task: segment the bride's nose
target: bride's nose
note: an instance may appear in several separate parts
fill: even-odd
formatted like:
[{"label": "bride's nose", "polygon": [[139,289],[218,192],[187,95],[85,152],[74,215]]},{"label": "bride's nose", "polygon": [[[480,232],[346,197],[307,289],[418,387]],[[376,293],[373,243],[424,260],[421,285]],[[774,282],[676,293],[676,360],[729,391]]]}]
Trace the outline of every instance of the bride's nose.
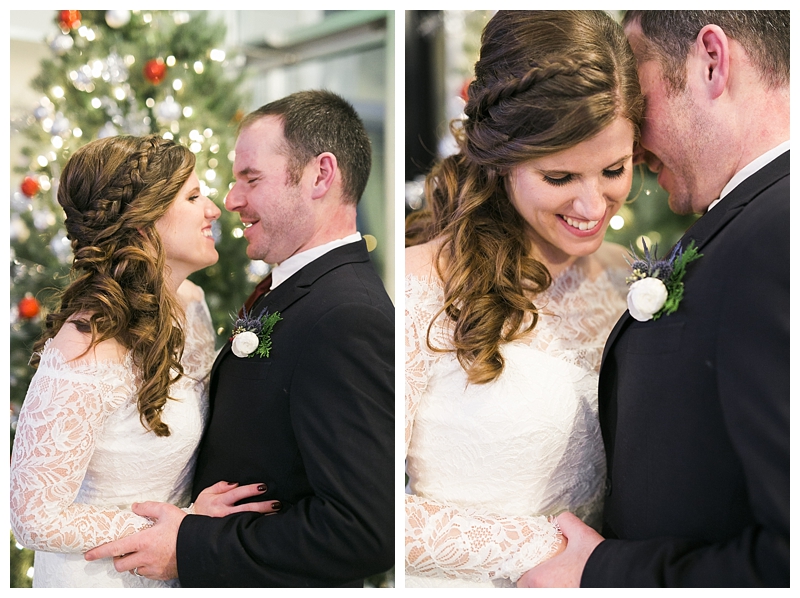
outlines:
[{"label": "bride's nose", "polygon": [[205,214],[206,218],[213,221],[218,219],[221,215],[221,210],[213,201],[206,197],[207,202],[205,208]]},{"label": "bride's nose", "polygon": [[573,209],[576,216],[590,221],[601,220],[605,214],[606,208],[606,200],[601,186],[594,181],[583,186],[578,196],[573,202]]}]

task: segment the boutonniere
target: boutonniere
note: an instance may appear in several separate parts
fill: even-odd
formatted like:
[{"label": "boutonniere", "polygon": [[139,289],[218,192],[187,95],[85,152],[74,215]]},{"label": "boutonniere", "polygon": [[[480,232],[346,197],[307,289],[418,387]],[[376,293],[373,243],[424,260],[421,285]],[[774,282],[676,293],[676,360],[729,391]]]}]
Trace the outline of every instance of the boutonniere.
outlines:
[{"label": "boutonniere", "polygon": [[631,260],[627,260],[632,269],[632,275],[625,279],[630,288],[627,297],[628,310],[637,321],[657,320],[661,315],[668,315],[676,311],[683,296],[684,290],[683,278],[688,264],[701,257],[692,240],[684,251],[679,242],[672,251],[667,259],[659,260],[657,256],[657,245],[653,246],[652,255],[643,238],[644,257],[639,257],[631,247]]},{"label": "boutonniere", "polygon": [[276,323],[282,319],[277,311],[270,315],[265,307],[256,318],[243,307],[242,316],[234,319],[233,332],[231,338],[233,353],[240,358],[257,356],[262,357],[269,357],[270,350],[272,345],[271,334]]}]

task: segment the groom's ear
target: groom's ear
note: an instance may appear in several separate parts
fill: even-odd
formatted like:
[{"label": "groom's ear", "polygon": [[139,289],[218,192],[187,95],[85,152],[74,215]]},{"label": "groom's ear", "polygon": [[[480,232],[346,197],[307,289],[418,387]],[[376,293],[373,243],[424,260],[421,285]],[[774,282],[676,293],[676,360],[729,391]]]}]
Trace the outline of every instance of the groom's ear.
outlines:
[{"label": "groom's ear", "polygon": [[335,155],[329,152],[324,152],[315,158],[311,165],[313,178],[311,199],[318,199],[324,197],[333,185],[337,175],[338,169],[338,162]]},{"label": "groom's ear", "polygon": [[722,29],[716,25],[707,25],[699,31],[693,50],[690,54],[694,54],[696,71],[690,65],[688,69],[690,77],[693,73],[701,75],[706,95],[709,99],[714,100],[720,97],[727,87],[730,74],[730,49],[729,40]]}]

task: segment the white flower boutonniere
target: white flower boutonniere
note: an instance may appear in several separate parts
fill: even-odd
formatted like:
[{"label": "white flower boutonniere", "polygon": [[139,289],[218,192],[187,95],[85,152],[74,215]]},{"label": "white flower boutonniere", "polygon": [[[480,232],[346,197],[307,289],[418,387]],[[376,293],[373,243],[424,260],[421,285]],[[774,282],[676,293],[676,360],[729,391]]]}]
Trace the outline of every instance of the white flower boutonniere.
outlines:
[{"label": "white flower boutonniere", "polygon": [[257,356],[262,357],[268,357],[272,346],[271,333],[276,323],[282,319],[278,312],[269,314],[266,308],[256,317],[252,317],[252,312],[248,314],[247,310],[243,308],[241,317],[235,319],[231,339],[233,353],[240,358]]},{"label": "white flower boutonniere", "polygon": [[631,260],[627,260],[632,269],[632,275],[625,280],[630,287],[627,298],[628,309],[632,317],[639,321],[655,320],[664,315],[668,315],[675,312],[683,296],[684,286],[682,281],[685,274],[686,265],[702,256],[697,250],[693,240],[684,251],[678,243],[666,260],[657,260],[657,244],[653,248],[652,256],[643,238],[644,258],[639,257],[631,248]]}]

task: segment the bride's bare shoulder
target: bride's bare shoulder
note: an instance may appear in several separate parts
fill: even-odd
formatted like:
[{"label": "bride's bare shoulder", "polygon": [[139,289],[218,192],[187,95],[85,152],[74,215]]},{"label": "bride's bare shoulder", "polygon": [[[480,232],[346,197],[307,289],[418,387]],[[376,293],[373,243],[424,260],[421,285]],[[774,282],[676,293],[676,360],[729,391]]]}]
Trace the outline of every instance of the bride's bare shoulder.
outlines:
[{"label": "bride's bare shoulder", "polygon": [[203,289],[191,281],[187,279],[179,286],[177,293],[178,298],[182,305],[185,307],[194,302],[203,301],[205,298]]},{"label": "bride's bare shoulder", "polygon": [[422,244],[413,246],[405,249],[405,271],[406,275],[413,275],[419,278],[429,278],[436,275],[436,269],[434,263],[441,244],[441,240],[435,239]]},{"label": "bride's bare shoulder", "polygon": [[66,322],[52,340],[48,346],[58,350],[68,362],[77,359],[89,361],[123,361],[127,352],[125,348],[115,339],[111,339],[100,342],[92,347],[91,342],[91,333],[82,331],[77,328],[74,322],[71,320]]}]

